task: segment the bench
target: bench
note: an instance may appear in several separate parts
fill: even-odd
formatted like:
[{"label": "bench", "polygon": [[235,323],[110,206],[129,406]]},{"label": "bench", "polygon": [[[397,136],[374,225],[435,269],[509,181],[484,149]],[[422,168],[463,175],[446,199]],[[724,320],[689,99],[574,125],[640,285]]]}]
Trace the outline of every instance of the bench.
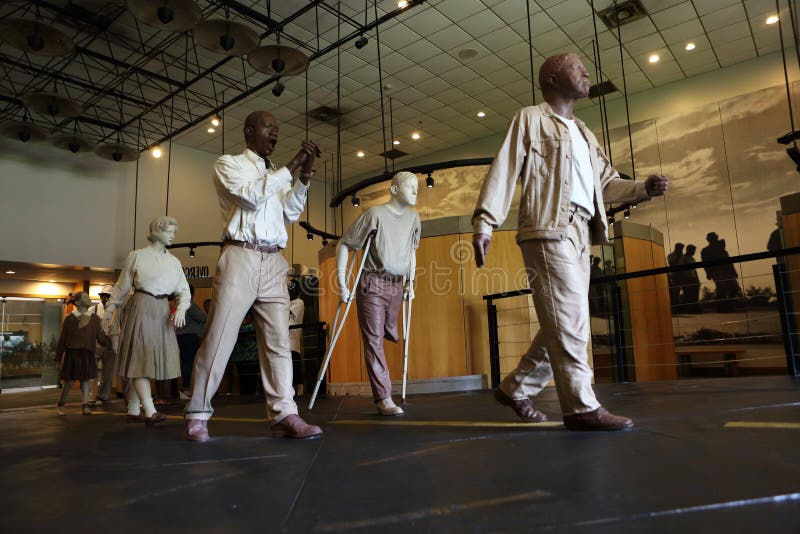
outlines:
[{"label": "bench", "polygon": [[725,370],[725,376],[730,377],[738,376],[737,357],[746,353],[746,347],[743,345],[689,345],[685,346],[679,346],[674,349],[678,360],[678,377],[686,377],[691,376],[692,356],[711,356],[713,361],[721,360]]}]

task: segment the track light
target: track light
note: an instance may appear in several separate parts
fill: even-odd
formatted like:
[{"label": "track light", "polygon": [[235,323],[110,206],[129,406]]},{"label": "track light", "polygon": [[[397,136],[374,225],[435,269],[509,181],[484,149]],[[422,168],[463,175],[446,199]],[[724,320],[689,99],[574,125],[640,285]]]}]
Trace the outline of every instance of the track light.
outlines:
[{"label": "track light", "polygon": [[157,159],[160,158],[163,154],[161,149],[160,146],[156,145],[151,149],[151,153],[152,157]]},{"label": "track light", "polygon": [[613,225],[615,223],[615,219],[614,216],[610,216],[612,217],[609,217],[608,222],[609,225]]},{"label": "track light", "polygon": [[282,73],[285,68],[285,61],[279,57],[277,57],[272,60],[271,65],[273,69],[276,73]]},{"label": "track light", "polygon": [[365,46],[366,46],[368,42],[368,38],[366,37],[362,34],[359,39],[355,42],[355,46],[357,49],[361,49]]},{"label": "track light", "polygon": [[306,237],[309,241],[313,240],[313,234],[310,232],[308,232]]},{"label": "track light", "polygon": [[226,51],[230,51],[235,45],[235,39],[231,34],[226,33],[226,34],[220,36],[219,41],[221,47]]},{"label": "track light", "polygon": [[638,204],[631,204],[630,207],[630,209],[634,209],[637,208]]},{"label": "track light", "polygon": [[329,242],[328,241],[328,240],[323,238],[322,243],[323,246],[327,246]]},{"label": "track light", "polygon": [[272,94],[277,97],[281,96],[285,88],[285,86],[278,80],[272,90]]},{"label": "track light", "polygon": [[432,173],[429,172],[426,179],[426,187],[429,188],[433,188],[435,184],[434,178],[432,177]]},{"label": "track light", "polygon": [[112,159],[116,162],[122,161],[121,160],[123,156],[122,152],[118,150],[115,150],[112,154]]},{"label": "track light", "polygon": [[631,215],[631,212],[629,207],[628,209],[624,210],[623,214],[625,219],[629,219]]},{"label": "track light", "polygon": [[220,117],[216,115],[211,119],[211,123],[213,127],[217,127],[220,125],[221,121]]},{"label": "track light", "polygon": [[357,207],[360,205],[360,201],[359,198],[354,195],[351,199],[351,204],[352,202],[353,207]]},{"label": "track light", "polygon": [[189,256],[190,258],[194,258],[195,256],[195,249],[192,247],[190,247]]},{"label": "track light", "polygon": [[73,153],[77,153],[80,149],[80,144],[77,140],[73,139],[68,145],[69,150]]},{"label": "track light", "polygon": [[29,46],[32,50],[37,52],[43,48],[45,43],[43,37],[37,33],[32,34],[27,36],[27,42]]},{"label": "track light", "polygon": [[164,5],[159,7],[156,12],[158,18],[163,24],[167,24],[173,21],[174,17],[174,12],[171,8],[166,5],[167,4],[166,0],[165,0]]},{"label": "track light", "polygon": [[24,128],[19,130],[17,136],[19,140],[23,142],[27,142],[31,139],[31,135],[30,130],[26,129],[28,128]]}]

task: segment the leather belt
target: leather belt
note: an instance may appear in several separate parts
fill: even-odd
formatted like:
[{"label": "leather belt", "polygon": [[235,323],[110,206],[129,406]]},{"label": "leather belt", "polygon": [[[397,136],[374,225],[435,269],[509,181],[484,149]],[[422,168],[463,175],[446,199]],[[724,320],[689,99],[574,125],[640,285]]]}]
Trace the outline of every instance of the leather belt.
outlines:
[{"label": "leather belt", "polygon": [[384,272],[367,271],[367,275],[379,278],[386,281],[395,282],[402,282],[404,278],[404,275],[395,275]]},{"label": "leather belt", "polygon": [[571,203],[568,210],[569,216],[569,222],[573,222],[574,218],[577,217],[581,219],[586,222],[590,221],[592,217],[586,209],[576,204]]},{"label": "leather belt", "polygon": [[280,252],[281,248],[276,245],[260,245],[256,243],[244,242],[246,241],[232,240],[229,239],[224,241],[224,244],[243,248],[264,253],[275,253]]},{"label": "leather belt", "polygon": [[145,290],[136,288],[135,292],[139,293],[143,293],[157,299],[166,299],[170,296],[167,294],[156,295]]}]

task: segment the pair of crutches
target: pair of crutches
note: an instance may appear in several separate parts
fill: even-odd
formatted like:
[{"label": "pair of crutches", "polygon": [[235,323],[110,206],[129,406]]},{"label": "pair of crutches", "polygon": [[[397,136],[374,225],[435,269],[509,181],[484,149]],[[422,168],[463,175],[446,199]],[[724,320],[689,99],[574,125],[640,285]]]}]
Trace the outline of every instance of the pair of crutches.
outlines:
[{"label": "pair of crutches", "polygon": [[[340,335],[343,330],[346,319],[356,292],[374,237],[374,233],[370,233],[364,246],[361,261],[352,288],[345,302],[338,303],[332,327],[332,335],[330,343],[318,375],[316,384],[310,400],[308,409],[312,410],[314,406],[319,389],[324,378],[333,352]],[[402,391],[402,400],[405,401],[407,380],[409,331],[411,316],[411,299],[409,299],[409,293],[404,291],[402,313],[404,344],[404,357]],[[352,270],[358,254],[354,252],[347,265],[347,281],[352,276]],[[409,272],[410,283],[413,283],[413,273]],[[341,311],[344,304],[344,312]]]}]

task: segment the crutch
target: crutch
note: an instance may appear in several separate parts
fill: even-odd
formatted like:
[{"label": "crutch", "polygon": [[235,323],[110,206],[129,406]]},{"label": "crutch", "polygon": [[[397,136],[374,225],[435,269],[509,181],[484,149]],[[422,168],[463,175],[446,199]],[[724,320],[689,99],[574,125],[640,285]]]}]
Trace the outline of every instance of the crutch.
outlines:
[{"label": "crutch", "polygon": [[403,307],[402,311],[404,338],[403,369],[402,392],[402,401],[404,402],[406,398],[408,362],[409,346],[411,317],[412,301],[408,296],[405,296],[403,302]]},{"label": "crutch", "polygon": [[[318,376],[312,396],[310,400],[308,410],[312,410],[321,384],[324,377],[337,341],[343,329],[353,299],[358,288],[358,284],[373,240],[373,234],[370,234],[363,249],[362,257],[352,290],[349,294],[346,303],[339,302],[336,311],[332,328],[333,333],[329,347],[320,370]],[[349,279],[357,254],[354,252],[353,256],[348,263],[347,272],[347,278]],[[340,314],[342,307],[345,303],[344,312]]]},{"label": "crutch", "polygon": [[403,368],[402,393],[402,401],[405,402],[406,397],[407,385],[408,360],[412,305],[413,299],[409,298],[411,291],[413,292],[414,274],[409,267],[408,282],[408,291],[405,293],[402,306],[403,332],[404,337]]}]

